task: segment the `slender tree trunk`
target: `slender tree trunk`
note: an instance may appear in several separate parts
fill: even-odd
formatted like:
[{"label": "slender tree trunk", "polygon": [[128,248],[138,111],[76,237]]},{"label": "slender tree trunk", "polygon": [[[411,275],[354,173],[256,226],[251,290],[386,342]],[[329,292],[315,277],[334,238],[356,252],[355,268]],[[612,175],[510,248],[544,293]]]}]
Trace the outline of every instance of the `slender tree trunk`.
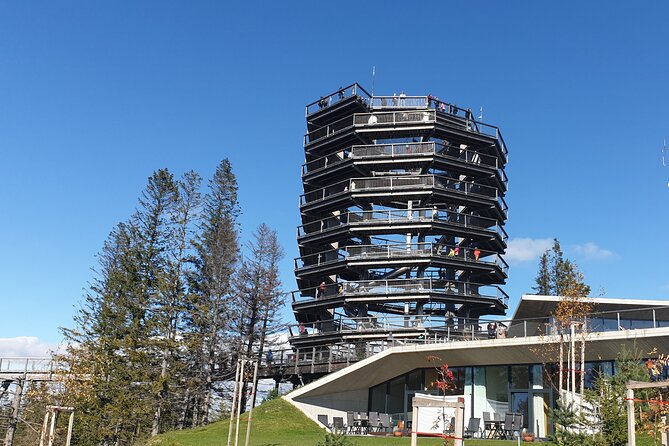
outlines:
[{"label": "slender tree trunk", "polygon": [[559,335],[560,340],[559,347],[559,380],[558,387],[560,398],[563,388],[564,366],[564,338],[562,332]]},{"label": "slender tree trunk", "polygon": [[[263,317],[263,322],[261,331],[260,336],[260,342],[258,354],[257,359],[259,365],[263,358],[264,346],[265,342],[270,309],[269,304],[265,306],[265,311]],[[257,392],[254,387],[254,391],[252,395],[251,408],[255,407],[256,400],[257,396]]]}]

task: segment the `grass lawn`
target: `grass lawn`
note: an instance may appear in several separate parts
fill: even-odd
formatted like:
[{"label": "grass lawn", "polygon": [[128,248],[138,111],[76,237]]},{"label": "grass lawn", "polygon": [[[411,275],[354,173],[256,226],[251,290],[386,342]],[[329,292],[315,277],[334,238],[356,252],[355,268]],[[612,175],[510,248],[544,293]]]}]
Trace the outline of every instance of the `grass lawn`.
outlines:
[{"label": "grass lawn", "polygon": [[[251,439],[250,444],[254,446],[312,446],[323,439],[325,431],[299,411],[282,399],[276,399],[263,404],[254,409]],[[225,446],[227,442],[229,420],[224,420],[196,429],[170,432],[151,439],[147,444],[153,446]],[[410,438],[370,437],[350,437],[359,446],[389,445],[410,446]],[[466,440],[466,446],[503,445],[516,445],[515,441],[474,440]],[[443,441],[435,438],[419,438],[417,446],[432,446],[443,445]],[[244,445],[246,429],[246,416],[242,415],[240,426],[240,436],[239,445]]]}]

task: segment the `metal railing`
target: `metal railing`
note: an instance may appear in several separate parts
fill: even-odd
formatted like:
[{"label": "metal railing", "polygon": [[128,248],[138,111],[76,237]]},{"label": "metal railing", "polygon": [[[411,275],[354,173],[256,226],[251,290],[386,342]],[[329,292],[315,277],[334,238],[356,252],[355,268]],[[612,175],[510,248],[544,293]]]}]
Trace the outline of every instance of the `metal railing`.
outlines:
[{"label": "metal railing", "polygon": [[352,116],[347,116],[347,117],[306,133],[304,136],[304,145],[310,144],[314,142],[333,135],[344,131],[353,127]]},{"label": "metal railing", "polygon": [[459,213],[454,211],[440,210],[433,208],[418,208],[409,210],[351,211],[298,226],[297,231],[297,237],[324,232],[345,226],[357,226],[400,223],[407,224],[413,223],[417,224],[435,222],[458,226],[465,228],[474,228],[497,232],[504,241],[508,240],[508,234],[498,220],[491,218]]},{"label": "metal railing", "polygon": [[355,83],[344,88],[340,88],[340,89],[311,103],[306,106],[306,117],[314,113],[337,103],[344,99],[354,96],[359,96],[363,101],[370,102],[371,96],[366,90],[356,83]]},{"label": "metal railing", "polygon": [[[453,246],[438,243],[426,242],[427,243],[353,245],[335,250],[330,250],[295,258],[294,263],[296,269],[312,266],[320,266],[341,261],[380,260],[406,258],[433,257],[452,260],[471,262],[498,266],[504,273],[508,273],[508,265],[498,252],[476,248]],[[487,256],[493,260],[486,260]]]},{"label": "metal railing", "polygon": [[472,195],[496,199],[505,214],[508,209],[505,200],[499,193],[498,189],[494,187],[437,175],[407,175],[407,176],[373,177],[354,178],[337,183],[300,195],[300,205],[310,204],[343,192],[354,192],[382,190],[390,191],[404,189],[422,189],[435,188],[443,190],[447,190],[466,195]]},{"label": "metal railing", "polygon": [[486,298],[499,301],[507,306],[509,297],[500,287],[496,285],[457,281],[445,280],[429,277],[423,278],[397,279],[388,279],[357,281],[344,281],[291,292],[293,302],[303,302],[341,296],[345,298],[372,295],[394,295],[424,293],[441,293],[458,296]]},{"label": "metal railing", "polygon": [[422,111],[379,112],[375,113],[356,113],[353,117],[353,122],[354,126],[359,127],[381,125],[388,125],[424,123],[436,123],[436,112],[433,110],[426,109]]},{"label": "metal railing", "polygon": [[[302,165],[302,175],[310,173],[333,166],[350,159],[360,159],[385,157],[389,158],[407,156],[426,155],[438,155],[450,159],[461,161],[475,165],[479,165],[499,169],[498,157],[442,143],[432,142],[418,142],[416,143],[404,143],[369,145],[356,145],[335,154],[327,155]],[[504,182],[507,182],[506,176],[502,170],[500,174]]]},{"label": "metal railing", "polygon": [[[325,328],[343,328],[343,335],[347,335],[348,340],[325,347],[311,347],[291,349],[273,357],[281,356],[282,360],[276,359],[272,362],[273,366],[294,366],[314,370],[317,365],[342,363],[346,365],[372,356],[389,348],[403,345],[432,344],[489,340],[493,341],[502,337],[512,337],[519,338],[533,336],[551,335],[558,333],[549,316],[524,319],[485,319],[473,320],[461,319],[450,322],[444,318],[415,315],[379,317],[370,316],[358,318],[349,318],[344,315],[338,315],[334,320],[303,324],[305,333],[300,336],[298,323],[289,327],[289,336],[295,337],[327,335]],[[593,333],[661,328],[669,328],[669,307],[652,307],[639,309],[591,313],[584,321],[587,333]],[[368,340],[364,338],[366,331],[375,330],[382,331],[384,326],[388,327],[388,335],[381,339]],[[495,323],[499,330],[491,335],[487,327],[487,323]],[[360,334],[360,339],[355,339],[356,332]],[[326,367],[324,371],[332,371]]]},{"label": "metal railing", "polygon": [[370,107],[374,109],[398,109],[396,108],[408,109],[412,108],[419,109],[424,109],[428,107],[428,100],[427,96],[407,96],[403,94],[398,95],[388,96],[375,96],[370,99]]},{"label": "metal railing", "polygon": [[52,358],[48,357],[0,357],[0,373],[43,373],[48,374],[53,373],[62,366]]}]

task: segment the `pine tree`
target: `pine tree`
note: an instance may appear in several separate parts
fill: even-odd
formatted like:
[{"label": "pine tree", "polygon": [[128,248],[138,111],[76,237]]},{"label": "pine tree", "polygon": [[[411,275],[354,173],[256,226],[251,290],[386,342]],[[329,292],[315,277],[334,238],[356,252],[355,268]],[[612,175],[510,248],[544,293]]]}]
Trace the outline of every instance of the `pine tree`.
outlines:
[{"label": "pine tree", "polygon": [[591,290],[589,286],[585,283],[583,275],[576,264],[572,261],[565,258],[558,239],[554,239],[552,248],[544,252],[540,258],[539,265],[539,270],[535,279],[535,287],[532,289],[539,294],[543,295],[566,296],[574,297],[579,296],[588,296]]},{"label": "pine tree", "polygon": [[119,224],[111,233],[98,256],[99,269],[96,277],[85,296],[84,303],[75,316],[76,329],[61,329],[70,342],[65,354],[59,359],[68,364],[67,372],[63,378],[64,390],[61,397],[64,403],[79,408],[75,425],[74,440],[81,445],[116,444],[122,445],[129,444],[137,437],[147,433],[147,418],[150,413],[150,387],[146,385],[146,342],[148,332],[144,317],[144,309],[137,301],[141,288],[136,249],[131,234],[134,230],[128,224]]},{"label": "pine tree", "polygon": [[196,372],[191,381],[192,403],[192,425],[205,424],[209,422],[215,388],[215,379],[231,378],[234,373],[231,369],[232,360],[224,361],[223,357],[232,353],[223,349],[231,315],[230,302],[232,298],[231,279],[234,275],[239,257],[239,234],[237,220],[240,210],[237,198],[238,185],[229,160],[224,158],[218,166],[212,179],[209,183],[209,190],[204,199],[204,206],[199,227],[199,232],[193,243],[195,254],[192,258],[193,267],[189,277],[190,288],[188,321],[190,326],[188,335],[191,369]]},{"label": "pine tree", "polygon": [[535,277],[536,286],[532,288],[537,294],[542,295],[550,295],[551,291],[550,279],[549,262],[549,257],[548,250],[541,255],[539,265],[539,269],[536,279]]},{"label": "pine tree", "polygon": [[[199,189],[201,181],[199,175],[191,171],[185,174],[182,179],[172,184],[176,187],[173,206],[168,207],[169,220],[165,222],[164,232],[171,235],[164,247],[164,273],[165,280],[154,309],[153,319],[158,329],[157,343],[161,351],[161,363],[159,380],[153,388],[158,389],[160,398],[156,405],[152,430],[152,435],[159,433],[162,425],[167,428],[180,425],[183,418],[181,404],[183,397],[180,383],[184,378],[183,374],[186,368],[181,360],[182,350],[182,338],[177,336],[183,333],[183,322],[186,305],[186,280],[189,249],[192,244],[193,223],[198,215],[200,203]],[[168,180],[165,184],[167,200],[172,190],[172,185]]]}]

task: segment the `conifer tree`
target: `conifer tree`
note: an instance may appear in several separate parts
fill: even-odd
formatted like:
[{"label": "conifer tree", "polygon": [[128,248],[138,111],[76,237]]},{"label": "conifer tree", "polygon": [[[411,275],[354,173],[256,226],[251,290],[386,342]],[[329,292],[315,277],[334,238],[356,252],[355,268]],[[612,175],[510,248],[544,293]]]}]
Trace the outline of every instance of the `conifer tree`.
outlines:
[{"label": "conifer tree", "polygon": [[[200,177],[196,172],[188,171],[181,180],[173,182],[174,190],[173,205],[168,208],[168,219],[165,223],[164,233],[170,234],[170,238],[165,243],[163,255],[165,280],[154,309],[153,318],[158,329],[157,343],[161,351],[160,375],[155,389],[159,392],[159,400],[156,405],[152,430],[152,435],[160,433],[162,423],[166,427],[178,425],[182,416],[179,403],[182,399],[180,382],[186,379],[183,375],[186,368],[181,360],[181,342],[183,331],[183,322],[186,305],[186,280],[189,250],[192,244],[193,224],[199,212],[200,200]],[[168,194],[172,191],[170,181],[164,185]],[[172,198],[166,194],[167,199]],[[169,419],[165,420],[166,414]]]},{"label": "conifer tree", "polygon": [[[215,388],[215,379],[231,378],[233,373],[230,369],[233,362],[229,357],[231,352],[225,350],[227,345],[226,338],[230,328],[232,291],[231,281],[238,263],[239,255],[239,233],[237,221],[240,211],[237,195],[238,185],[229,160],[224,158],[218,166],[213,177],[209,182],[209,189],[205,197],[197,236],[193,242],[195,253],[192,258],[193,268],[190,272],[189,281],[191,292],[189,296],[189,322],[190,326],[188,337],[190,360],[196,375],[192,377],[192,425],[205,424],[209,422]],[[222,360],[227,355],[228,361]]]}]

